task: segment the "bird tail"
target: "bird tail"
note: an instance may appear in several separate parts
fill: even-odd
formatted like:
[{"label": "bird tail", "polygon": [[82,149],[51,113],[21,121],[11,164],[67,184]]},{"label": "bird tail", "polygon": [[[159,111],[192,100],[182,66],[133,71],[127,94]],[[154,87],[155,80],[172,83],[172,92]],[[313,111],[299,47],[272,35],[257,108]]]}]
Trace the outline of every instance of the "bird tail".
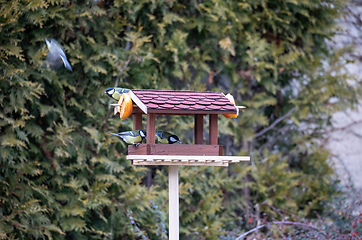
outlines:
[{"label": "bird tail", "polygon": [[116,136],[120,136],[118,134],[114,133],[106,133],[108,134],[115,135]]},{"label": "bird tail", "polygon": [[49,40],[45,38],[45,39],[48,49],[50,48],[50,41]]},{"label": "bird tail", "polygon": [[61,56],[60,56],[63,62],[65,67],[69,70],[72,71],[71,65],[69,63],[66,58],[67,57]]}]

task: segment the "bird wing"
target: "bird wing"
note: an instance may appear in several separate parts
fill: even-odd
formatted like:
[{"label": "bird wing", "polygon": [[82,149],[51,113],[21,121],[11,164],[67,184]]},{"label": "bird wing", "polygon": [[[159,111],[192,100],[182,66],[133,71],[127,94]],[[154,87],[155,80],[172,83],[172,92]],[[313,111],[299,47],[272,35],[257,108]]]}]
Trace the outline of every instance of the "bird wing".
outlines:
[{"label": "bird wing", "polygon": [[45,39],[48,49],[48,53],[46,59],[46,61],[52,68],[59,67],[61,64],[62,61],[64,65],[68,70],[72,71],[72,69],[61,46],[56,40],[52,39]]},{"label": "bird wing", "polygon": [[164,144],[168,144],[169,142],[168,137],[172,135],[171,133],[162,131],[157,131],[156,133],[156,137],[159,143]]},{"label": "bird wing", "polygon": [[121,94],[124,93],[126,93],[130,91],[130,89],[124,88],[115,88],[115,92],[116,91]]},{"label": "bird wing", "polygon": [[106,133],[112,135],[119,136],[119,134],[117,133]]},{"label": "bird wing", "polygon": [[45,65],[48,67],[53,68],[51,69],[57,68],[63,65],[61,58],[59,58],[59,55],[54,54],[49,51],[46,57],[45,61]]},{"label": "bird wing", "polygon": [[67,60],[66,56],[61,54],[60,57],[61,58],[63,62],[65,67],[69,70],[72,71],[72,70],[71,66]]},{"label": "bird wing", "polygon": [[165,132],[162,131],[158,131],[155,133],[156,137],[157,137],[161,139],[164,139],[168,137],[166,135]]},{"label": "bird wing", "polygon": [[162,138],[167,138],[172,135],[171,133],[164,131],[159,131],[159,136]]},{"label": "bird wing", "polygon": [[130,136],[135,137],[139,136],[139,135],[138,131],[125,131],[127,132],[123,132],[119,133],[120,137],[121,135],[124,136]]},{"label": "bird wing", "polygon": [[142,141],[142,138],[138,135],[134,135],[136,134],[132,131],[127,131],[129,132],[113,133],[106,133],[109,134],[114,135],[119,137],[125,142],[129,144],[134,144]]}]

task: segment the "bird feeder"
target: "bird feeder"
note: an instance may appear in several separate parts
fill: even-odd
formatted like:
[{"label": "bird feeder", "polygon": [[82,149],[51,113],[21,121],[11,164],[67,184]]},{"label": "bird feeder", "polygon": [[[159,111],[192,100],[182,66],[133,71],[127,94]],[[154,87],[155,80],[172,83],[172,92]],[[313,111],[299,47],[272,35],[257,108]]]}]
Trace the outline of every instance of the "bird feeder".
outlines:
[{"label": "bird feeder", "polygon": [[[223,146],[218,144],[218,114],[237,114],[237,108],[224,94],[215,92],[185,91],[161,90],[131,90],[129,94],[134,104],[132,113],[133,119],[133,130],[138,130],[142,129],[142,114],[147,115],[147,126],[146,131],[147,137],[146,144],[141,144],[137,146],[129,145],[127,159],[132,161],[133,165],[169,165],[169,239],[174,240],[179,239],[179,210],[178,165],[191,166],[227,166],[231,163],[236,163],[242,161],[250,161],[250,156],[223,156]],[[155,144],[155,123],[156,115],[188,115],[194,117],[194,140],[195,144]],[[206,115],[209,119],[209,139],[208,144],[204,144],[203,132],[204,128],[204,118]]]}]

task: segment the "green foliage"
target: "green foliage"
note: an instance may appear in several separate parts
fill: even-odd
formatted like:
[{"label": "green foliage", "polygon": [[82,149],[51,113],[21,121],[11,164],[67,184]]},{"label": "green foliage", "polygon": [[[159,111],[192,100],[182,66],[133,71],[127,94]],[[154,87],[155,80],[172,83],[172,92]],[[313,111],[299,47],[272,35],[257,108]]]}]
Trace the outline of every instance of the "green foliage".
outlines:
[{"label": "green foliage", "polygon": [[[106,119],[108,100],[101,95],[106,87],[115,83],[113,78],[118,74],[117,65],[122,64],[121,59],[128,54],[147,59],[152,55],[143,56],[140,48],[147,38],[136,37],[138,47],[129,52],[116,47],[127,41],[114,32],[118,23],[118,29],[123,29],[122,21],[107,23],[98,20],[104,18],[106,11],[93,3],[73,4],[67,1],[10,1],[2,3],[1,48],[1,132],[6,133],[1,136],[1,205],[0,217],[3,223],[1,227],[1,237],[5,239],[9,238],[90,239],[121,237],[136,238],[137,235],[127,216],[128,211],[136,210],[134,217],[143,226],[143,219],[154,211],[148,203],[155,195],[140,183],[145,172],[143,168],[134,168],[124,159],[125,146],[119,144],[119,140],[106,137],[104,129],[115,128]],[[44,61],[46,50],[44,38],[55,38],[63,45],[74,72],[61,68],[53,71],[44,67]],[[152,222],[148,222],[147,230],[153,228]],[[94,29],[103,29],[101,33],[94,33]],[[103,43],[107,40],[110,46],[108,49]],[[121,17],[115,12],[113,16]]]},{"label": "green foliage", "polygon": [[[228,168],[182,168],[180,191],[181,237],[189,239],[215,239],[236,229],[248,227],[247,218],[259,210],[255,207],[267,200],[275,206],[313,217],[313,211],[322,212],[321,202],[328,199],[333,191],[333,172],[327,160],[328,154],[319,144],[332,113],[338,110],[354,106],[360,97],[359,82],[352,82],[345,70],[344,50],[334,51],[324,42],[336,34],[335,21],[342,12],[342,1],[198,1],[139,1],[101,0],[97,1],[37,0],[0,1],[0,128],[1,132],[0,141],[0,238],[5,239],[148,239],[166,239],[167,220],[166,169],[160,167],[153,182],[158,183],[147,190],[144,184],[147,168],[134,167],[125,159],[126,145],[117,138],[105,134],[131,129],[131,121],[110,117],[109,100],[103,93],[106,88],[115,85],[130,88],[185,89],[232,92],[238,105],[246,105],[247,109],[236,119],[219,118],[219,143],[225,145],[226,155],[252,155],[252,165],[236,164]],[[44,38],[54,38],[62,45],[74,72],[61,67],[53,70],[46,68],[45,59],[47,52]],[[193,117],[167,117],[157,118],[160,128],[173,129],[183,142],[192,143]]]},{"label": "green foliage", "polygon": [[284,210],[275,208],[274,206],[266,202],[262,204],[263,208],[267,209],[268,214],[264,214],[263,219],[261,216],[255,215],[250,218],[253,228],[247,232],[242,234],[232,233],[235,239],[251,238],[262,239],[266,238],[273,239],[285,238],[292,239],[360,239],[360,235],[362,228],[361,195],[361,191],[349,186],[345,186],[339,189],[343,194],[337,195],[327,202],[323,201],[327,206],[323,216],[318,215],[318,218],[312,219],[304,218]]}]

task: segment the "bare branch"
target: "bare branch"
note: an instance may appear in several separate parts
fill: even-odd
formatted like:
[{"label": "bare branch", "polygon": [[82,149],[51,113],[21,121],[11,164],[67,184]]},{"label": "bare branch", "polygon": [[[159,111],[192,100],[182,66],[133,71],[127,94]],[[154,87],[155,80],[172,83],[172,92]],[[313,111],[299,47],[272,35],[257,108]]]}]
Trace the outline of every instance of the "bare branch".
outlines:
[{"label": "bare branch", "polygon": [[288,225],[297,226],[314,230],[319,232],[325,236],[327,237],[327,236],[326,232],[320,229],[308,224],[299,222],[285,221],[272,221],[274,222],[267,223],[259,226],[250,230],[239,236],[236,240],[240,240],[244,238],[248,235],[262,228],[267,227],[271,225]]},{"label": "bare branch", "polygon": [[[130,61],[132,57],[132,55],[130,55],[123,68],[118,67],[119,71],[120,71],[117,77],[114,88],[116,88],[118,86],[118,82],[123,72],[129,64]],[[127,41],[126,43],[125,50],[128,51],[130,47],[130,41]],[[130,32],[130,26],[127,26],[127,31]]]},{"label": "bare branch", "polygon": [[240,240],[242,239],[251,233],[255,232],[256,231],[269,225],[270,224],[264,224],[262,225],[261,225],[257,227],[252,229],[245,233],[241,235],[237,238],[234,240]]},{"label": "bare branch", "polygon": [[345,130],[354,126],[355,125],[357,125],[362,123],[362,120],[358,120],[360,121],[354,121],[351,123],[342,127],[334,128],[330,131],[332,132]]},{"label": "bare branch", "polygon": [[[126,69],[130,62],[132,58],[132,55],[130,55],[128,59],[125,63],[122,69],[120,66],[118,66],[119,72],[117,76],[117,77],[114,88],[116,88],[118,86],[118,82],[124,70]],[[106,119],[108,119],[110,115],[111,111],[111,107],[109,107],[106,117]]]},{"label": "bare branch", "polygon": [[295,111],[296,108],[294,107],[290,110],[284,115],[280,117],[276,120],[270,125],[259,132],[255,134],[254,138],[257,138],[261,136],[267,132],[275,127],[278,123],[282,121],[286,118],[290,116],[293,111]]},{"label": "bare branch", "polygon": [[132,58],[132,55],[130,55],[128,59],[125,63],[122,69],[119,65],[118,67],[119,71],[119,75],[118,73],[117,77],[114,88],[116,88],[118,86],[118,82],[122,74],[129,64]]}]

